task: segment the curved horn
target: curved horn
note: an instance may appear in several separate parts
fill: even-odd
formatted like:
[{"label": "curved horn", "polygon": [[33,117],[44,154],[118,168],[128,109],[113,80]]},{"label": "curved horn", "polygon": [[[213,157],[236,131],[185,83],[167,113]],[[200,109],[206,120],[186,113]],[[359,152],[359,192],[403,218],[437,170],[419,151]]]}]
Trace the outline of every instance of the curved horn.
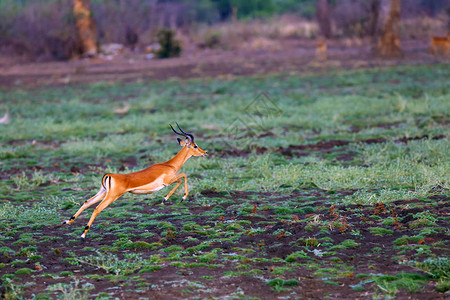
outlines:
[{"label": "curved horn", "polygon": [[191,143],[195,142],[194,141],[194,136],[191,134],[186,132],[181,128],[177,122],[176,123],[177,125],[180,130],[184,135],[190,139]]},{"label": "curved horn", "polygon": [[174,132],[175,133],[182,136],[186,137],[185,134],[181,133],[176,131],[171,124],[169,124],[171,128]]}]

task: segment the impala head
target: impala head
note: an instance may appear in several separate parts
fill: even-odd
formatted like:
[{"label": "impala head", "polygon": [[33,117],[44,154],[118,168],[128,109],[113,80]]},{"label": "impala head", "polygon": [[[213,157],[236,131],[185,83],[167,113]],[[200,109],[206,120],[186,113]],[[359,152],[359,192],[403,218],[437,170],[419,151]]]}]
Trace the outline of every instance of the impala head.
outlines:
[{"label": "impala head", "polygon": [[192,156],[205,156],[208,152],[202,149],[195,143],[193,135],[182,130],[180,126],[176,123],[178,127],[178,128],[181,132],[176,131],[172,126],[173,125],[169,124],[173,131],[177,134],[182,136],[186,139],[184,140],[177,138],[177,139],[180,146],[188,148]]}]

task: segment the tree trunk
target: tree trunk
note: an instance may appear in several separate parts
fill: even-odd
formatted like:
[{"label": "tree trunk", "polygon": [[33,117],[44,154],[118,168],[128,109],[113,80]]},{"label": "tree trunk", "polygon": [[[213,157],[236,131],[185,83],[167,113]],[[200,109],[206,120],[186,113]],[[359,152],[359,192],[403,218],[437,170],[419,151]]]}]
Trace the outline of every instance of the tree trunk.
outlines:
[{"label": "tree trunk", "polygon": [[378,38],[376,47],[376,51],[380,56],[385,57],[396,57],[401,56],[402,52],[400,42],[398,35],[399,31],[400,15],[401,7],[401,0],[380,0],[379,9],[380,9],[378,17]]},{"label": "tree trunk", "polygon": [[328,0],[317,0],[317,18],[319,26],[320,31],[320,35],[328,39],[329,38],[331,37],[331,26],[330,22],[329,11]]},{"label": "tree trunk", "polygon": [[95,23],[92,17],[89,0],[74,0],[73,5],[73,12],[75,20],[75,24],[78,37],[82,50],[82,55],[90,57],[97,55],[97,36]]},{"label": "tree trunk", "polygon": [[372,0],[368,2],[368,11],[369,15],[368,20],[368,33],[372,38],[376,36],[377,32],[377,28],[379,15],[380,7],[379,9],[380,4],[380,0]]}]

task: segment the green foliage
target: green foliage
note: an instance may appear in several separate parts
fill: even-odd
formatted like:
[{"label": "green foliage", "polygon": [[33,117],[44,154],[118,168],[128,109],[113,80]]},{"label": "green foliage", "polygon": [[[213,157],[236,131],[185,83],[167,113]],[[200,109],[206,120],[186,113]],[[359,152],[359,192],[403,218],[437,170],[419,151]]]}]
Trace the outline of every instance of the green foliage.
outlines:
[{"label": "green foliage", "polygon": [[14,250],[6,246],[1,246],[0,249],[0,254],[4,255],[5,256],[9,255],[7,254],[9,253],[14,254],[15,252]]},{"label": "green foliage", "polygon": [[375,247],[370,250],[374,253],[381,253],[382,252],[382,248],[380,247]]},{"label": "green foliage", "polygon": [[298,258],[302,258],[307,259],[308,257],[308,255],[302,250],[298,251],[297,251],[293,253],[292,253],[286,257],[286,262],[295,262]]},{"label": "green foliage", "polygon": [[21,256],[30,257],[34,255],[37,251],[37,248],[33,246],[29,246],[31,247],[25,247],[20,249],[16,254],[16,255]]},{"label": "green foliage", "polygon": [[[50,207],[47,205],[41,203],[35,204],[31,207],[28,207],[20,205],[13,205],[7,202],[8,203],[0,204],[0,218],[4,220],[20,220],[23,222],[27,222],[30,224],[37,223],[42,224],[49,223],[53,223],[60,218],[59,212],[57,211],[56,207]],[[22,226],[26,224],[22,224]]]},{"label": "green foliage", "polygon": [[162,251],[167,253],[176,252],[182,251],[184,249],[181,246],[177,245],[173,245],[171,246],[161,250]]},{"label": "green foliage", "polygon": [[142,268],[138,273],[155,272],[161,269],[162,267],[157,265],[153,265],[151,266],[147,266]]},{"label": "green foliage", "polygon": [[202,255],[198,257],[198,260],[201,262],[211,262],[216,259],[218,258],[216,257],[218,257],[216,253],[203,253]]},{"label": "green foliage", "polygon": [[380,290],[390,296],[394,296],[400,290],[406,289],[411,293],[415,293],[419,292],[422,287],[426,282],[427,278],[421,275],[413,273],[402,273],[395,275],[386,275],[380,276],[375,279],[377,286]]},{"label": "green foliage", "polygon": [[114,242],[114,245],[118,247],[120,249],[135,249],[133,250],[140,249],[147,249],[152,247],[152,245],[144,241],[138,241],[134,242],[130,240],[125,238],[122,238]]},{"label": "green foliage", "polygon": [[80,257],[73,257],[76,262],[78,263],[91,265],[104,270],[109,273],[117,275],[127,275],[131,274],[149,264],[149,261],[142,259],[139,255],[130,257],[129,259],[125,258],[124,259],[120,259],[115,255],[107,252],[103,253],[96,251],[96,255],[92,255]]},{"label": "green foliage", "polygon": [[415,215],[416,220],[410,223],[409,227],[415,228],[420,227],[435,226],[437,221],[436,217],[431,214],[430,212],[424,211],[425,212],[420,212],[416,214]]},{"label": "green foliage", "polygon": [[361,244],[354,241],[355,240],[348,239],[337,245],[330,248],[333,250],[339,250],[344,249],[355,248],[359,246]]},{"label": "green foliage", "polygon": [[423,237],[421,236],[411,236],[403,235],[403,236],[397,239],[393,242],[393,244],[398,246],[402,245],[406,245],[410,243],[416,243],[423,239]]},{"label": "green foliage", "polygon": [[274,279],[270,280],[266,283],[270,286],[271,286],[274,291],[279,292],[286,290],[286,287],[291,287],[300,285],[298,281],[294,279],[286,280],[278,278],[276,278]]},{"label": "green foliage", "polygon": [[33,271],[32,269],[28,268],[20,268],[22,269],[18,269],[15,273],[17,275],[28,275],[32,273]]},{"label": "green foliage", "polygon": [[237,13],[237,18],[244,19],[263,17],[269,17],[276,14],[296,11],[304,16],[309,17],[314,16],[315,10],[314,1],[310,0],[252,0],[245,1],[233,0],[212,0],[216,3],[218,11],[222,19],[230,17],[232,14],[232,9],[235,8]]},{"label": "green foliage", "polygon": [[429,258],[418,264],[418,267],[424,272],[428,274],[429,274],[435,278],[441,278],[450,279],[450,258],[446,257],[439,257],[435,258]]},{"label": "green foliage", "polygon": [[246,1],[230,0],[231,6],[237,9],[237,13],[238,17],[243,18],[256,17],[267,16],[272,15],[276,8],[276,4],[271,0],[252,0]]},{"label": "green foliage", "polygon": [[14,176],[11,178],[14,183],[17,187],[18,190],[30,190],[51,180],[57,180],[57,178],[55,178],[51,175],[45,175],[40,171],[35,170],[31,175],[31,176],[30,180],[27,175],[24,171],[19,175]]},{"label": "green foliage", "polygon": [[319,241],[315,238],[305,238],[307,239],[303,239],[303,242],[305,246],[312,247],[316,247],[320,245]]},{"label": "green foliage", "polygon": [[372,234],[376,236],[391,235],[393,234],[393,230],[387,229],[380,227],[373,227],[369,228],[369,230]]},{"label": "green foliage", "polygon": [[445,293],[450,290],[450,280],[448,279],[439,279],[436,285],[436,290],[442,293]]},{"label": "green foliage", "polygon": [[74,281],[67,283],[60,283],[51,285],[47,287],[47,291],[53,292],[59,295],[63,299],[88,299],[90,293],[95,287],[93,284],[88,282],[83,284],[80,287],[80,281],[78,278],[74,278]]},{"label": "green foliage", "polygon": [[4,290],[3,295],[6,299],[21,299],[24,292],[23,287],[19,285],[14,282],[13,278],[9,277],[10,276],[6,277],[4,276],[6,275],[2,276],[2,282],[1,286]]},{"label": "green foliage", "polygon": [[181,45],[179,41],[175,39],[175,31],[168,28],[160,28],[157,33],[158,42],[161,48],[155,53],[158,58],[165,58],[176,57],[180,55],[182,50]]}]

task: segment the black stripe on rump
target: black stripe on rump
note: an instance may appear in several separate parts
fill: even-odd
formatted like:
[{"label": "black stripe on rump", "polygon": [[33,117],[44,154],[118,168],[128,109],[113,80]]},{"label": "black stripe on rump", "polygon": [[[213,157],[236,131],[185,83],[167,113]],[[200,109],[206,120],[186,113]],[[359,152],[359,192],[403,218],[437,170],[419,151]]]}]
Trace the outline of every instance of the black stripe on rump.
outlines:
[{"label": "black stripe on rump", "polygon": [[105,183],[105,177],[109,176],[107,175],[109,174],[105,174],[102,178],[102,184],[103,188],[105,188],[106,190]]}]

